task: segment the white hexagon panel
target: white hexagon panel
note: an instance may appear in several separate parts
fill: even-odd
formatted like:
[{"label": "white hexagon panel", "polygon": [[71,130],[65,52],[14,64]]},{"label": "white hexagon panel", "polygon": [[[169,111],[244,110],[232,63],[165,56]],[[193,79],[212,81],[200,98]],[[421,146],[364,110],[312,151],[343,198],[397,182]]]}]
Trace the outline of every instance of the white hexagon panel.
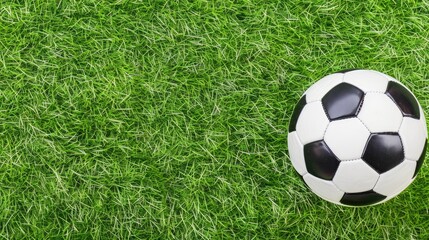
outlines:
[{"label": "white hexagon panel", "polygon": [[320,197],[331,202],[338,203],[341,199],[344,194],[345,193],[338,189],[332,181],[324,180],[316,177],[310,174],[305,174],[303,178],[307,185]]},{"label": "white hexagon panel", "polygon": [[416,162],[408,160],[405,160],[400,164],[395,167],[389,171],[381,174],[373,190],[383,195],[388,196],[396,195],[402,191],[411,183],[416,167]]},{"label": "white hexagon panel", "polygon": [[304,145],[308,143],[323,139],[324,133],[329,123],[329,121],[323,109],[321,102],[317,101],[318,102],[313,102],[306,105],[303,109],[298,119],[296,126],[296,131],[301,142]]},{"label": "white hexagon panel", "polygon": [[331,122],[328,127],[325,134],[324,139],[327,144],[332,151],[341,161],[357,159],[360,159],[361,157],[370,133],[366,127],[362,123],[359,119],[355,118],[349,118],[347,119],[339,120]]},{"label": "white hexagon panel", "polygon": [[408,117],[404,117],[402,124],[399,131],[399,134],[401,138],[404,150],[405,158],[414,161],[418,161],[422,155],[423,149],[425,149],[426,141],[426,126],[424,121],[420,119],[416,119]]},{"label": "white hexagon panel", "polygon": [[355,193],[367,191],[372,190],[376,183],[380,175],[362,160],[354,160],[352,161],[347,161],[341,162],[339,167],[333,179],[334,184],[341,190],[348,193]]},{"label": "white hexagon panel", "polygon": [[368,70],[366,71],[370,71],[380,75],[384,77],[389,81],[392,81],[399,82],[398,80],[384,73],[378,71],[372,70]]},{"label": "white hexagon panel", "polygon": [[[376,204],[380,204],[385,202],[397,196],[408,187],[412,183],[414,179],[411,179],[407,184],[403,185],[399,191],[392,195],[386,196],[384,200],[381,201],[376,203]],[[383,194],[382,196],[384,196]]]},{"label": "white hexagon panel", "polygon": [[[421,105],[419,108],[421,113],[422,113],[420,117],[420,119],[422,122],[424,128],[427,129],[427,125],[426,118],[425,119],[423,108],[422,110]],[[424,131],[425,137],[427,140],[428,136],[428,132],[426,131]]]},{"label": "white hexagon panel", "polygon": [[362,70],[355,70],[345,73],[343,82],[344,81],[345,83],[349,83],[357,87],[363,91],[366,92],[377,92],[384,93],[388,84],[388,79],[384,76],[374,71]]},{"label": "white hexagon panel", "polygon": [[357,118],[361,119],[364,124],[372,133],[385,132],[397,132],[401,124],[403,116],[400,110],[394,102],[386,94],[382,93],[367,93],[364,98],[364,100],[360,111]]},{"label": "white hexagon panel", "polygon": [[292,164],[295,169],[300,175],[304,175],[307,171],[305,165],[304,155],[303,146],[300,141],[298,137],[296,132],[293,132],[288,134],[288,145],[289,153]]}]

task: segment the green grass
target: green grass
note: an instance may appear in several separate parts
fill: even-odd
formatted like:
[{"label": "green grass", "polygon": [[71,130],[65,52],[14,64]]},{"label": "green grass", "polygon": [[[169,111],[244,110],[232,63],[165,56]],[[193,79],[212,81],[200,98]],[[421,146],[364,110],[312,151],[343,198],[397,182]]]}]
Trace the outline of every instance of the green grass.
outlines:
[{"label": "green grass", "polygon": [[294,106],[305,89],[324,75],[346,68],[364,68],[378,70],[399,79],[415,93],[425,111],[429,114],[428,77],[429,45],[429,1],[403,1],[394,5],[387,1],[250,1],[81,1],[67,0],[0,1],[0,235],[2,239],[45,238],[90,239],[285,239],[429,239],[429,165],[425,162],[417,179],[404,193],[382,205],[364,208],[345,208],[322,201],[307,189],[294,171],[287,155],[287,126]]}]

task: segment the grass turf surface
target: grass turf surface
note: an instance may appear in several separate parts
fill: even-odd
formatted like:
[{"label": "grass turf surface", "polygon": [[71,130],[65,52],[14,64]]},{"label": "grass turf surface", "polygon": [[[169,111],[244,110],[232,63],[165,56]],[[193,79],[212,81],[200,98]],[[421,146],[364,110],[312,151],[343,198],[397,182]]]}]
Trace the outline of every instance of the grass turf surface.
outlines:
[{"label": "grass turf surface", "polygon": [[427,114],[429,106],[427,81],[429,5],[427,1],[406,1],[396,4],[385,1],[247,1],[236,3],[229,1],[117,1],[113,3],[102,1],[1,1],[0,10],[0,237],[5,238],[81,238],[214,239],[276,239],[281,238],[334,239],[388,238],[392,239],[429,238],[429,165],[424,164],[415,182],[398,197],[380,206],[364,208],[344,208],[323,201],[309,191],[294,172],[287,155],[287,126],[293,107],[305,89],[322,76],[346,68],[366,68],[381,71],[399,79],[414,92]]}]

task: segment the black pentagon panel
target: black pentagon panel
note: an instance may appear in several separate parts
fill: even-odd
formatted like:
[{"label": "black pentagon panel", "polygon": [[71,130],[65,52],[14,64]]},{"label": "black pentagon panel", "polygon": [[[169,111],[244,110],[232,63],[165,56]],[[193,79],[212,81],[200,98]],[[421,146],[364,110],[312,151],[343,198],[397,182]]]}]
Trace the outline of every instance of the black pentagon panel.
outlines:
[{"label": "black pentagon panel", "polygon": [[341,83],[330,90],[322,99],[322,104],[324,108],[326,113],[330,120],[334,120],[356,116],[358,113],[364,97],[364,92],[358,88],[350,84],[346,83]]},{"label": "black pentagon panel", "polygon": [[427,143],[427,139],[426,139],[424,147],[421,155],[417,162],[415,171],[413,177],[414,178],[417,174],[422,166],[423,163],[425,159],[426,153]]},{"label": "black pentagon panel", "polygon": [[323,141],[318,141],[306,144],[304,147],[304,156],[306,164],[307,171],[314,176],[323,179],[328,180],[332,180],[340,163],[339,161],[329,148],[326,143],[322,140]]},{"label": "black pentagon panel", "polygon": [[289,127],[289,132],[292,132],[296,130],[296,127],[297,121],[301,112],[306,104],[306,97],[305,95],[301,97],[301,98],[298,102],[294,109],[292,116],[290,120]]},{"label": "black pentagon panel", "polygon": [[405,116],[417,119],[421,118],[420,117],[420,112],[418,103],[416,99],[412,94],[410,91],[400,84],[396,82],[392,81],[391,80],[388,84],[387,88],[386,93],[396,104],[399,107],[403,114]]},{"label": "black pentagon panel", "polygon": [[350,72],[356,70],[361,70],[359,69],[352,68],[350,69],[346,69],[339,71],[335,72],[338,73],[345,73]]},{"label": "black pentagon panel", "polygon": [[374,204],[383,200],[387,197],[385,196],[375,192],[372,190],[369,191],[357,193],[345,193],[341,200],[340,199],[340,203],[347,205],[356,206],[362,206]]},{"label": "black pentagon panel", "polygon": [[402,142],[398,134],[396,133],[377,133],[375,134],[371,134],[365,148],[364,153],[362,159],[369,165],[379,173],[383,173],[393,168],[399,164],[404,160],[404,152]]}]

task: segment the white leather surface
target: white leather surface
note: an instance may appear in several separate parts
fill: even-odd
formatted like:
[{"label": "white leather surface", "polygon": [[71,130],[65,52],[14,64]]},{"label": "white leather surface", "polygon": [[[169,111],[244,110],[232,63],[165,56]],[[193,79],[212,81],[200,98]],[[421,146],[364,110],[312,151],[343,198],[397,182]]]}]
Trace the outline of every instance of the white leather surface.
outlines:
[{"label": "white leather surface", "polygon": [[298,137],[296,133],[296,131],[293,132],[288,134],[288,145],[289,155],[293,166],[300,175],[304,175],[307,171],[306,169],[303,150],[303,146],[300,142]]},{"label": "white leather surface", "polygon": [[345,74],[339,73],[335,73],[326,76],[321,79],[313,84],[305,93],[307,103],[315,101],[320,101],[325,94],[335,86],[342,82],[343,76]]},{"label": "white leather surface", "polygon": [[387,197],[387,198],[380,202],[381,203],[383,203],[397,196],[407,188],[414,180],[415,179],[412,179],[410,180],[406,183],[404,185],[403,184],[399,190],[398,188],[398,191]]},{"label": "white leather surface", "polygon": [[394,194],[402,191],[409,183],[413,176],[416,166],[416,162],[414,161],[404,160],[402,163],[390,170],[380,175],[380,177],[373,190],[388,197],[394,195]]},{"label": "white leather surface", "polygon": [[382,76],[386,78],[387,80],[391,81],[400,82],[396,79],[394,78],[393,77],[381,72],[379,72],[375,70],[367,70],[373,72]]},{"label": "white leather surface", "polygon": [[420,118],[422,122],[424,128],[426,129],[425,133],[425,137],[428,138],[427,125],[427,124],[424,111],[421,107],[419,103],[420,114]]},{"label": "white leather surface", "polygon": [[427,131],[424,120],[423,119],[419,120],[407,117],[404,117],[402,124],[400,128],[399,132],[403,145],[406,159],[417,161],[421,155],[424,145],[426,139]]},{"label": "white leather surface", "polygon": [[362,91],[367,92],[385,92],[387,87],[388,81],[388,79],[384,76],[377,73],[373,71],[365,70],[357,70],[345,73],[344,78],[344,82],[352,84],[361,89]]},{"label": "white leather surface", "polygon": [[323,139],[324,133],[329,123],[329,121],[323,109],[321,102],[317,100],[317,102],[310,103],[305,106],[300,115],[297,122],[296,129],[297,133],[302,144],[304,145],[311,142]]},{"label": "white leather surface", "polygon": [[314,193],[315,193],[322,198],[328,201],[330,201],[338,204],[342,197],[344,193],[344,192],[340,191],[331,181],[324,180],[316,177],[310,174],[307,174],[303,176],[304,180]]},{"label": "white leather surface", "polygon": [[367,93],[360,111],[358,117],[372,133],[383,132],[397,132],[401,124],[403,116],[400,110],[394,102],[386,95],[382,93]]},{"label": "white leather surface", "polygon": [[361,157],[370,133],[360,120],[356,118],[350,118],[331,122],[328,127],[325,135],[324,139],[328,146],[339,159],[340,160],[346,160],[357,159]]},{"label": "white leather surface", "polygon": [[334,184],[341,190],[348,193],[352,193],[368,191],[372,189],[376,183],[379,176],[380,175],[362,160],[355,160],[353,161],[349,161],[341,162],[333,179]]}]

